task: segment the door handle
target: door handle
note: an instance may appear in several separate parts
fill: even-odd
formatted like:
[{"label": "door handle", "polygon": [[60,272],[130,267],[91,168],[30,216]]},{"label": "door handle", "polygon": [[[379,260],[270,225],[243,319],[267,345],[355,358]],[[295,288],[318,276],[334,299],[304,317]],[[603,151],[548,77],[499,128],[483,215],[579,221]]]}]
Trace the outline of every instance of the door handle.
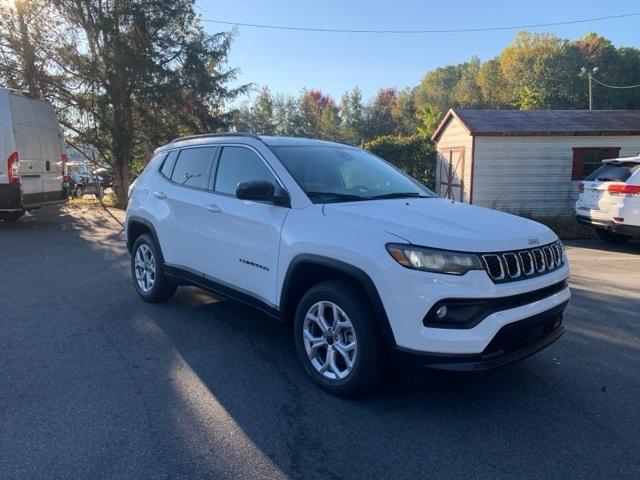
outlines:
[{"label": "door handle", "polygon": [[156,198],[161,199],[165,199],[167,198],[167,194],[163,192],[155,191],[157,192],[153,192],[153,194]]},{"label": "door handle", "polygon": [[222,209],[216,205],[214,204],[207,204],[209,205],[205,205],[204,208],[205,210],[211,213],[221,213],[222,211]]}]

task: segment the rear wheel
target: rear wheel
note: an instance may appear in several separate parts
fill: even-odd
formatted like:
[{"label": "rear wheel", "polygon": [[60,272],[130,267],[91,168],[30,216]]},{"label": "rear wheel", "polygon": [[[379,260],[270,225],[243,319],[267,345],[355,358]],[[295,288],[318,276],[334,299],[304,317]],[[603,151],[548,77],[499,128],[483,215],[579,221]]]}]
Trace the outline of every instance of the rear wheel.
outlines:
[{"label": "rear wheel", "polygon": [[131,262],[131,269],[134,286],[138,294],[147,302],[158,303],[164,302],[170,299],[175,293],[177,289],[177,284],[162,271],[158,249],[153,240],[147,233],[139,237],[134,244],[132,251]]},{"label": "rear wheel", "polygon": [[363,393],[377,384],[381,379],[384,371],[385,359],[382,343],[377,324],[366,297],[352,283],[345,281],[333,281],[315,285],[301,299],[296,312],[294,330],[296,350],[305,370],[314,382],[330,393],[342,396],[353,396]]},{"label": "rear wheel", "polygon": [[6,222],[7,223],[14,222],[20,219],[25,213],[24,211],[16,211],[14,212],[0,212],[0,221]]},{"label": "rear wheel", "polygon": [[625,235],[617,234],[608,230],[602,229],[596,229],[595,231],[597,236],[602,240],[608,243],[618,244],[622,244],[628,241],[631,237]]},{"label": "rear wheel", "polygon": [[97,188],[97,191],[95,195],[97,199],[102,200],[104,197],[105,196],[104,187],[102,184],[99,184]]}]

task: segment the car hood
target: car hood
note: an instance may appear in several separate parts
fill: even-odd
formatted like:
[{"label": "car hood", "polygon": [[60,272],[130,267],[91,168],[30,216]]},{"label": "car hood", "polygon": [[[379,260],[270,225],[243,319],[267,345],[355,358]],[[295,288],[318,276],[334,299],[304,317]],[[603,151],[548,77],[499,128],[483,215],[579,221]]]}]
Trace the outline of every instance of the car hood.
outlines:
[{"label": "car hood", "polygon": [[536,222],[520,217],[489,209],[438,198],[408,199],[400,199],[356,202],[324,205],[324,214],[331,218],[372,228],[377,228],[404,239],[413,244],[443,249],[472,252],[490,252],[523,249],[554,242],[558,237],[548,228]]}]

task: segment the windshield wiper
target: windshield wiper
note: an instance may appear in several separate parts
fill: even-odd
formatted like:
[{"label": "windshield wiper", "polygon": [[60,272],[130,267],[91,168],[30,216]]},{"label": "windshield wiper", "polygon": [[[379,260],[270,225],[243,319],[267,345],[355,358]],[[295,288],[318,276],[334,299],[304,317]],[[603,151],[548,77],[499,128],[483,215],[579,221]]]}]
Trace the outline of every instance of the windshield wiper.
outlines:
[{"label": "windshield wiper", "polygon": [[367,200],[370,198],[356,195],[331,192],[305,192],[310,197],[317,197],[328,200],[345,201],[360,201]]},{"label": "windshield wiper", "polygon": [[394,192],[391,193],[369,197],[371,199],[384,199],[405,198],[432,198],[432,197],[422,194],[418,192]]}]

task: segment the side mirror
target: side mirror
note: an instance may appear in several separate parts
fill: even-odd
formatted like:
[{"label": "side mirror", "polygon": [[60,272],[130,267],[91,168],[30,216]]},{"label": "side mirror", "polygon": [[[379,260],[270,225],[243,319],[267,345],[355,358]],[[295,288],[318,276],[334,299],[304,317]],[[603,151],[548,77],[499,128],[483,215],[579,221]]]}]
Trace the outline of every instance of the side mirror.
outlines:
[{"label": "side mirror", "polygon": [[286,191],[270,182],[261,180],[255,180],[257,181],[252,181],[240,183],[236,189],[236,196],[238,199],[264,202],[270,202],[276,205],[290,207],[290,200]]}]

